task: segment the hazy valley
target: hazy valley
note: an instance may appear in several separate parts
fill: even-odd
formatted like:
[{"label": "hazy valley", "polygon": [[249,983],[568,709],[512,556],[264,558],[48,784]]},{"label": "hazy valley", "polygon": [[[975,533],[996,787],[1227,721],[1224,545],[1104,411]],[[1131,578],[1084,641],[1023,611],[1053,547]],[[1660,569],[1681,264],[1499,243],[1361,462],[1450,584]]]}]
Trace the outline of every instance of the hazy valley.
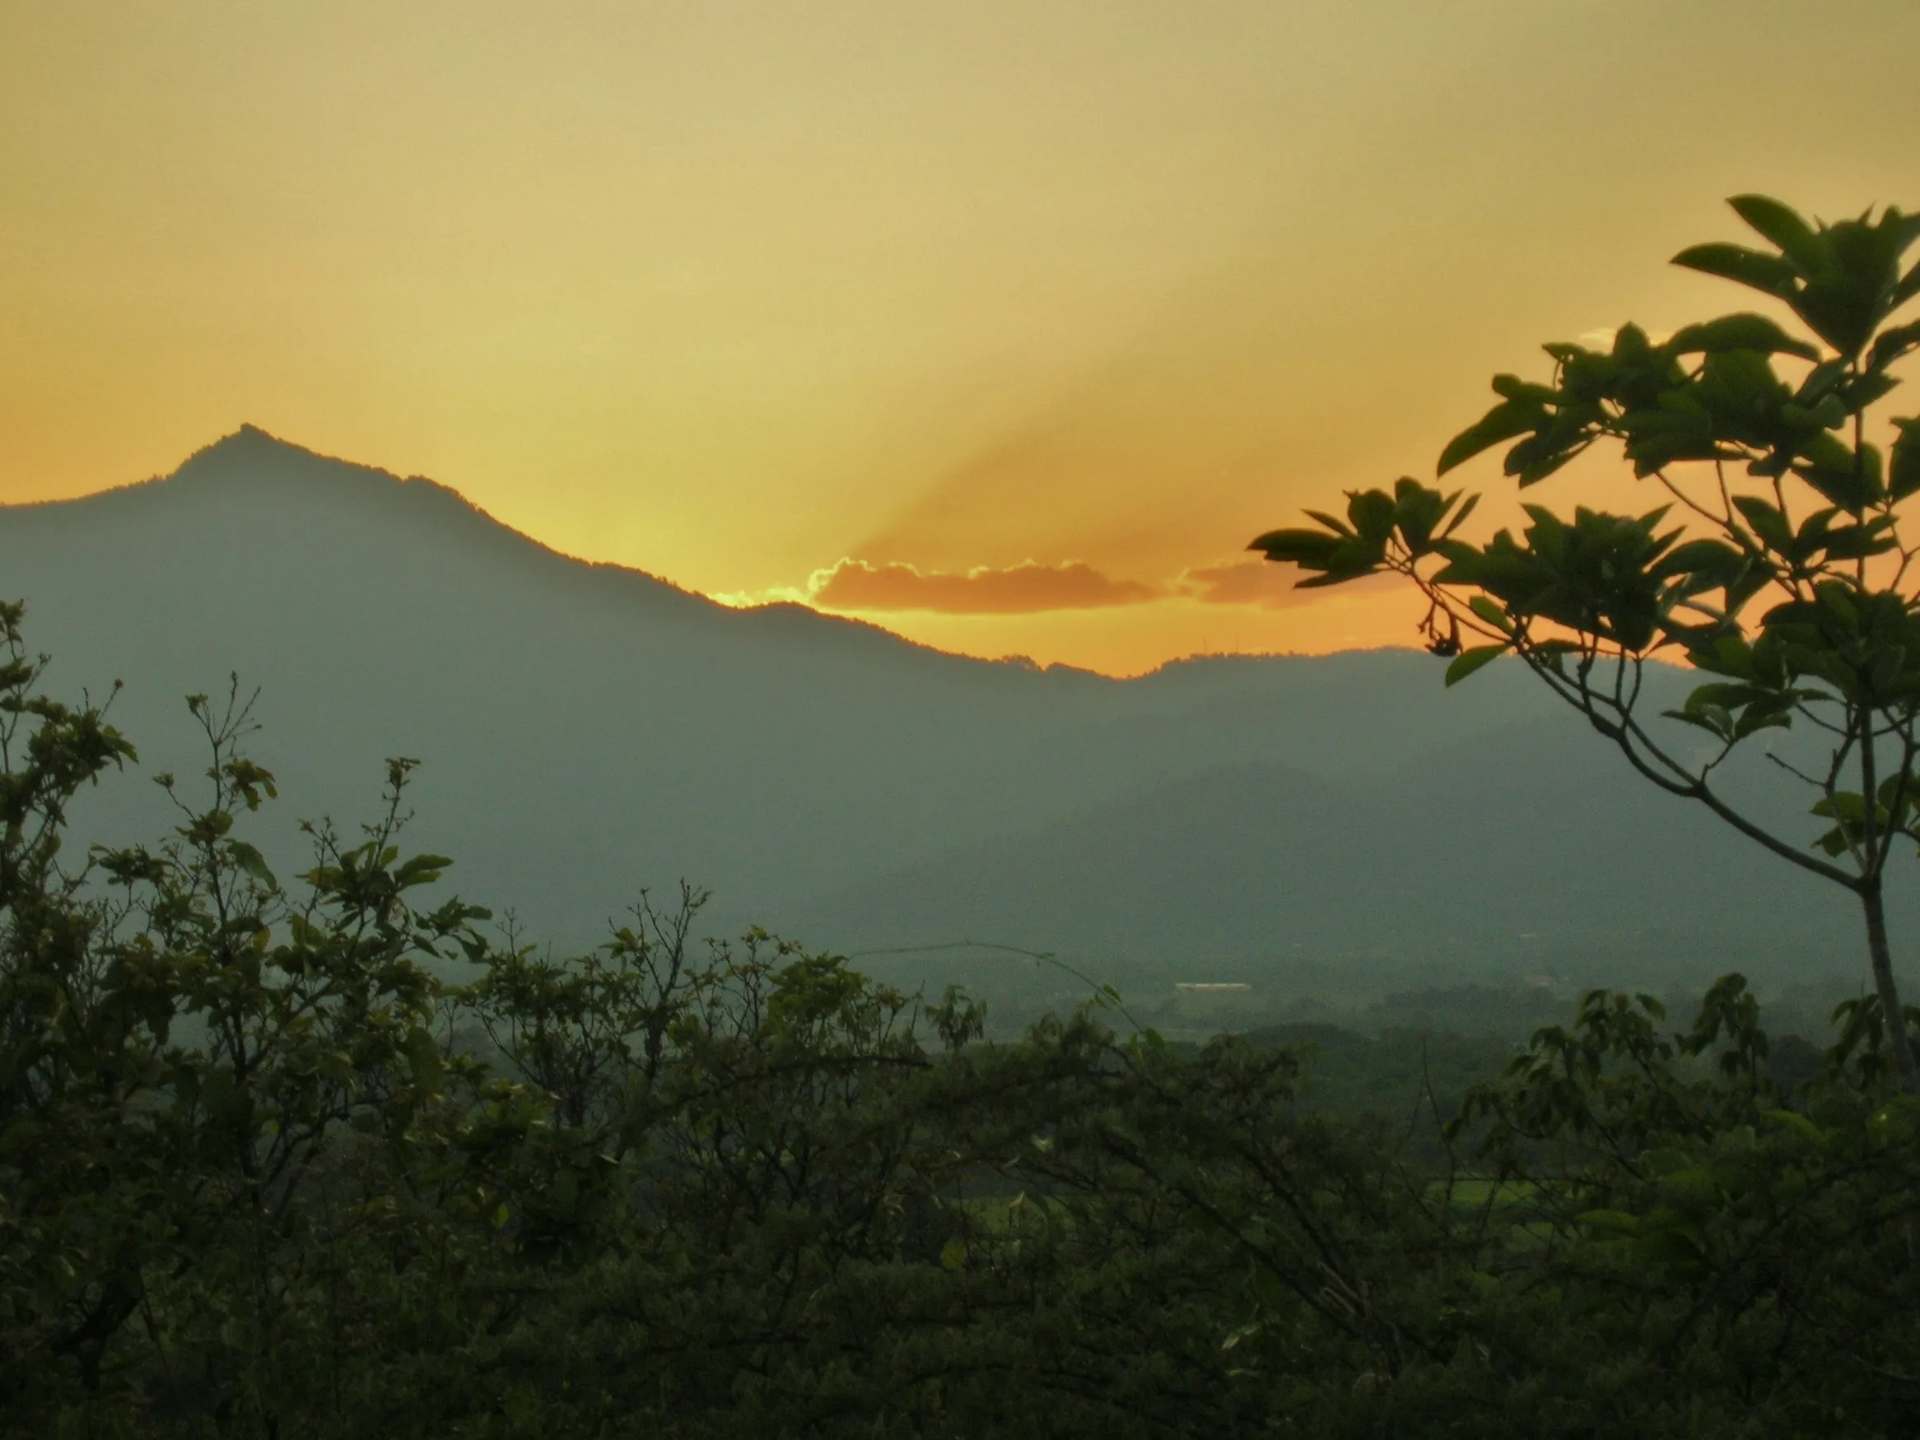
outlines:
[{"label": "hazy valley", "polygon": [[[980,941],[1057,954],[1141,1004],[1167,1002],[1177,981],[1246,982],[1253,989],[1205,1010],[1201,1023],[1250,1023],[1304,997],[1361,1006],[1389,991],[1468,983],[1695,985],[1725,969],[1842,985],[1857,968],[1841,897],[1634,779],[1582,722],[1506,666],[1444,691],[1437,662],[1417,651],[1186,660],[1136,680],[943,655],[799,606],[733,611],[636,572],[567,559],[500,525],[440,486],[318,456],[248,428],[197,454],[170,477],[72,502],[0,510],[0,576],[29,606],[30,636],[56,657],[55,688],[99,694],[121,679],[114,720],[140,744],[143,770],[194,773],[202,762],[181,695],[225,690],[230,670],[259,695],[254,750],[283,786],[260,843],[297,861],[296,816],[357,820],[372,808],[385,755],[417,757],[415,843],[456,857],[450,884],[563,947],[593,943],[643,886],[669,891],[682,876],[717,893],[706,921],[725,933],[755,922],[846,954]],[[990,948],[864,959],[892,977],[969,983],[1006,1019],[1074,998],[1074,978]],[[123,781],[88,797],[80,824],[105,836],[149,835],[168,822],[153,788]]]}]

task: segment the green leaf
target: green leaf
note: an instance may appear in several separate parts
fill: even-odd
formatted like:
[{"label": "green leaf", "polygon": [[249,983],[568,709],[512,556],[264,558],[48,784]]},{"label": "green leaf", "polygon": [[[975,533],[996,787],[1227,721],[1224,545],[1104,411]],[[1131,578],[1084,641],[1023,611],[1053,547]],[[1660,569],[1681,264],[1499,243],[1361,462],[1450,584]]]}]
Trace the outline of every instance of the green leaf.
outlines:
[{"label": "green leaf", "polygon": [[1740,574],[1745,564],[1745,556],[1721,540],[1703,538],[1681,544],[1661,558],[1648,572],[1656,578],[1686,577],[1691,589],[1721,589]]},{"label": "green leaf", "polygon": [[1319,512],[1306,512],[1325,529],[1286,528],[1259,535],[1247,548],[1264,553],[1269,560],[1293,563],[1312,574],[1296,588],[1317,588],[1343,583],[1375,572],[1384,562],[1396,519],[1396,501],[1381,490],[1350,493],[1348,509],[1352,524]]},{"label": "green leaf", "polygon": [[1830,532],[1825,538],[1823,550],[1829,560],[1853,560],[1890,552],[1896,547],[1896,539],[1886,517],[1879,517],[1869,523],[1844,527]]},{"label": "green leaf", "polygon": [[1790,556],[1794,549],[1794,537],[1782,512],[1766,500],[1753,496],[1735,496],[1733,502],[1762,544],[1777,553]]},{"label": "green leaf", "polygon": [[401,889],[438,882],[444,870],[454,864],[450,858],[432,854],[421,854],[412,857],[397,867],[393,874],[394,884]]},{"label": "green leaf", "polygon": [[1303,513],[1318,524],[1343,537],[1352,538],[1355,533],[1345,520],[1322,511],[1307,508]]},{"label": "green leaf", "polygon": [[1907,272],[1895,289],[1892,298],[1892,306],[1897,307],[1920,294],[1920,262],[1916,262]]},{"label": "green leaf", "polygon": [[1725,707],[1709,703],[1695,704],[1690,701],[1684,709],[1662,711],[1664,716],[1703,730],[1725,743],[1730,743],[1737,738],[1735,726],[1730,713]]},{"label": "green leaf", "polygon": [[1697,668],[1708,672],[1726,675],[1745,680],[1756,679],[1753,646],[1741,636],[1735,634],[1719,635],[1713,639],[1711,649],[1702,648],[1690,656],[1691,663]]},{"label": "green leaf", "polygon": [[1410,477],[1402,477],[1395,485],[1393,523],[1409,552],[1418,557],[1430,551],[1435,529],[1450,507],[1452,500],[1437,490],[1422,485]]},{"label": "green leaf", "polygon": [[1755,705],[1746,710],[1735,723],[1732,739],[1737,742],[1765,729],[1792,729],[1790,706],[1763,706]]},{"label": "green leaf", "polygon": [[1495,376],[1492,382],[1492,388],[1505,399],[1538,402],[1550,402],[1559,398],[1559,392],[1549,385],[1525,381],[1516,376],[1502,373]]},{"label": "green leaf", "polygon": [[1857,451],[1830,433],[1821,430],[1798,447],[1809,462],[1794,465],[1792,470],[1831,503],[1857,515],[1868,506],[1877,503],[1884,494],[1881,458],[1878,449],[1869,443],[1862,444]]},{"label": "green leaf", "polygon": [[1891,450],[1887,480],[1888,494],[1895,500],[1904,499],[1920,491],[1920,417],[1892,421],[1900,433]]},{"label": "green leaf", "polygon": [[1818,360],[1821,353],[1818,347],[1792,336],[1770,318],[1753,312],[1742,312],[1686,326],[1671,337],[1663,348],[1673,355],[1741,350],[1769,353],[1788,353],[1810,360]]},{"label": "green leaf", "polygon": [[[1721,446],[1710,437],[1685,433],[1647,434],[1643,433],[1634,437],[1626,447],[1626,456],[1633,462],[1635,479],[1640,479],[1659,472],[1676,463],[1691,461],[1706,461],[1720,458],[1723,453]],[[1623,428],[1635,417],[1623,417]]]},{"label": "green leaf", "polygon": [[1384,491],[1376,489],[1362,492],[1349,492],[1348,517],[1359,537],[1370,542],[1384,542],[1391,534],[1395,518],[1395,500]]},{"label": "green leaf", "polygon": [[1848,415],[1863,412],[1899,386],[1900,382],[1895,376],[1884,371],[1867,371],[1850,377],[1839,387],[1841,407]]},{"label": "green leaf", "polygon": [[1675,255],[1670,263],[1734,281],[1773,296],[1784,296],[1790,292],[1797,275],[1793,266],[1783,259],[1727,243],[1712,243],[1690,247]]},{"label": "green leaf", "polygon": [[1556,434],[1543,432],[1520,442],[1508,454],[1504,462],[1505,474],[1516,477],[1520,488],[1527,488],[1549,477],[1581,454],[1591,442],[1585,435],[1568,440]]},{"label": "green leaf", "polygon": [[1342,538],[1319,530],[1295,528],[1271,531],[1258,537],[1249,545],[1248,549],[1264,552],[1269,561],[1287,562],[1311,569],[1323,568]]},{"label": "green leaf", "polygon": [[1508,644],[1500,643],[1468,648],[1450,662],[1445,675],[1445,686],[1450,687],[1465,679],[1490,663],[1508,650]]},{"label": "green leaf", "polygon": [[1441,531],[1437,539],[1443,541],[1450,537],[1454,532],[1474,511],[1480,499],[1479,494],[1467,495],[1464,502]]},{"label": "green leaf", "polygon": [[1803,274],[1813,275],[1825,268],[1828,262],[1817,234],[1804,218],[1785,204],[1765,196],[1750,194],[1732,197],[1728,203],[1746,223],[1781,250]]},{"label": "green leaf", "polygon": [[1538,401],[1529,399],[1508,400],[1493,408],[1479,421],[1453,438],[1444,449],[1438,461],[1436,473],[1443,475],[1466,460],[1503,441],[1534,430],[1548,422],[1546,411]]},{"label": "green leaf", "polygon": [[1706,705],[1713,705],[1730,709],[1740,707],[1759,700],[1772,698],[1768,692],[1758,687],[1746,684],[1721,682],[1712,682],[1694,688],[1685,702],[1685,709],[1694,710]]},{"label": "green leaf", "polygon": [[1916,321],[1882,332],[1877,338],[1868,355],[1867,370],[1879,371],[1920,346],[1920,321]]},{"label": "green leaf", "polygon": [[225,843],[226,855],[245,873],[266,888],[276,888],[279,883],[259,850],[248,842],[231,840]]},{"label": "green leaf", "polygon": [[1822,818],[1833,818],[1854,823],[1863,822],[1865,815],[1865,800],[1859,793],[1841,791],[1829,796],[1824,796],[1811,806],[1811,813]]},{"label": "green leaf", "polygon": [[1502,606],[1492,599],[1483,595],[1477,595],[1469,598],[1467,602],[1470,610],[1479,618],[1504,633],[1511,633],[1514,624]]}]

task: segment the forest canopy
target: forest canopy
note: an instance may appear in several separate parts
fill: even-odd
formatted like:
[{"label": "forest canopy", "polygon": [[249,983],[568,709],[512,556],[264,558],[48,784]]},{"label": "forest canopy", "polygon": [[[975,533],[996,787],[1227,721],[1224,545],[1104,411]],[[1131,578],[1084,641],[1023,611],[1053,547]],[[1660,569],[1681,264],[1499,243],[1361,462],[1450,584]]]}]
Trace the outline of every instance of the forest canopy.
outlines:
[{"label": "forest canopy", "polygon": [[67,811],[87,785],[128,783],[137,752],[100,705],[48,697],[13,604],[0,609],[0,1430],[24,1436],[1014,1436],[1890,1434],[1910,1417],[1920,1374],[1913,1236],[1920,1185],[1920,1110],[1892,1089],[1874,1014],[1855,1006],[1824,1057],[1784,1066],[1741,977],[1727,976],[1677,1029],[1652,997],[1594,991],[1459,1106],[1392,1126],[1303,1104],[1301,1051],[1241,1038],[1178,1046],[1128,1024],[1113,995],[992,1044],[965,994],[901,994],[831,956],[754,930],[732,944],[700,941],[697,890],[642,902],[595,952],[557,957],[441,889],[450,860],[406,848],[408,760],[393,760],[376,818],[356,832],[306,825],[312,864],[284,878],[267,861],[275,781],[253,754],[244,698],[190,701],[208,745],[204,776],[157,778],[179,807],[173,832],[149,844],[78,844]]}]

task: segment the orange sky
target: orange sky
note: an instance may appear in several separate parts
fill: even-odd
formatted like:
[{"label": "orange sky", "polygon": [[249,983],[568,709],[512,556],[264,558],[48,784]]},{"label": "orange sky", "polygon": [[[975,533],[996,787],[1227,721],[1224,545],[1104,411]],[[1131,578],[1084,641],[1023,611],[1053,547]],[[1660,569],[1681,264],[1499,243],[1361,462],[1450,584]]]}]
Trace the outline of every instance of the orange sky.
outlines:
[{"label": "orange sky", "polygon": [[1237,565],[1249,537],[1350,486],[1428,472],[1443,441],[1484,408],[1492,371],[1542,369],[1537,344],[1637,319],[1654,331],[1744,303],[1730,288],[1664,266],[1682,245],[1738,233],[1723,196],[1758,189],[1829,215],[1887,201],[1920,207],[1920,5],[1904,0],[1187,0],[1014,0],[508,4],[482,0],[32,5],[0,2],[0,500],[69,496],[161,472],[244,420],[319,451],[437,478],[556,549],[637,566],[727,598],[812,596],[943,647],[1133,672],[1190,652],[1409,643],[1418,608],[1392,588],[1300,597]]}]

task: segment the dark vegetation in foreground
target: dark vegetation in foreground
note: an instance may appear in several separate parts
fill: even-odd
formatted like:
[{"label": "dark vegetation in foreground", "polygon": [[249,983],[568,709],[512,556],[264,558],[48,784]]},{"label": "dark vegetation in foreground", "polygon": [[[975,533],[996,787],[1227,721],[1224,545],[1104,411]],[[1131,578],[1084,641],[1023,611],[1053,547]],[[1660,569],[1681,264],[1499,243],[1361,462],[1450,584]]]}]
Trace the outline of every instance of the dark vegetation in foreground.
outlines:
[{"label": "dark vegetation in foreground", "polygon": [[[566,963],[486,929],[484,911],[421,898],[448,862],[401,847],[407,762],[393,762],[381,817],[356,837],[313,826],[313,868],[283,883],[242,831],[274,783],[243,751],[245,712],[195,701],[213,751],[204,796],[181,784],[179,826],[159,847],[60,851],[67,802],[133,754],[98,709],[44,699],[10,606],[0,667],[0,1429],[30,1436],[593,1436],[1878,1435],[1905,1432],[1920,1396],[1920,1110],[1890,1089],[1873,999],[1845,1008],[1833,1049],[1781,1065],[1742,980],[1728,976],[1676,1032],[1652,1000],[1597,991],[1453,1108],[1429,1105],[1418,1131],[1301,1101],[1298,1051],[1246,1037],[1187,1046],[1110,1028],[1111,1006],[1043,1020],[1017,1041],[984,1042],[979,1011],[957,992],[933,1004],[756,931],[732,947],[693,942],[697,894],[646,904],[598,951]],[[1493,1051],[1425,1055],[1424,1084],[1509,1055]],[[1320,1034],[1312,1062],[1323,1085],[1347,1059]]]}]

